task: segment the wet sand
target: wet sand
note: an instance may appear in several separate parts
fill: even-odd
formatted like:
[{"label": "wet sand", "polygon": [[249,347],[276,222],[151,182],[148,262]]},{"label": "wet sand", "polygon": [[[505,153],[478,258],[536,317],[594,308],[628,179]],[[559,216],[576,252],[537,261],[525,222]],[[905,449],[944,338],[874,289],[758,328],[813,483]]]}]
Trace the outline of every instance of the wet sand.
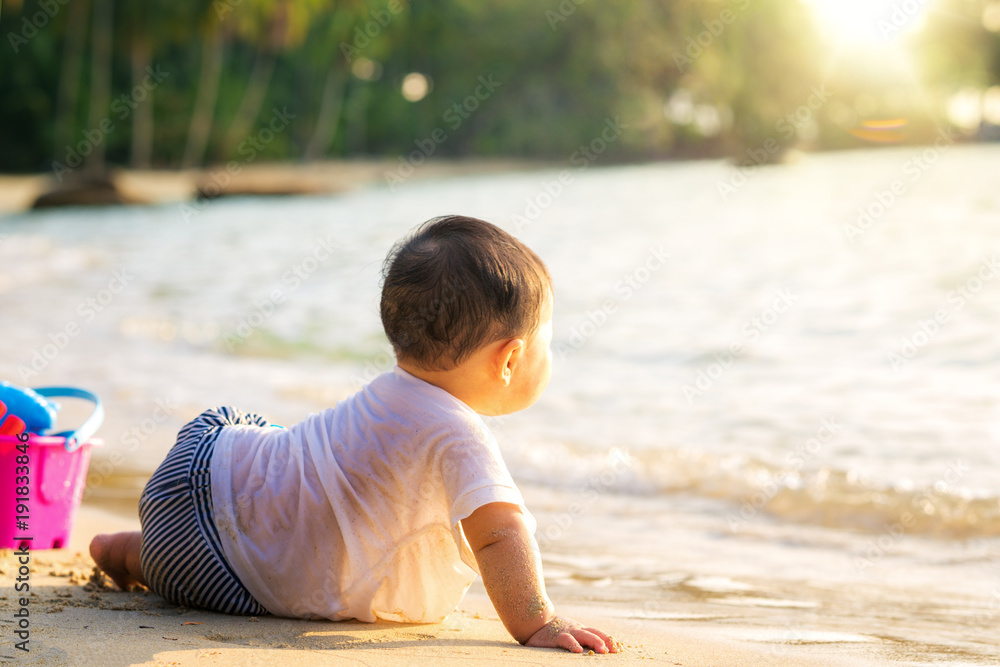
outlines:
[{"label": "wet sand", "polygon": [[[348,196],[260,200],[216,206],[204,230],[225,243],[246,229],[247,247],[221,266],[213,243],[192,244],[173,202],[191,198],[194,184],[175,173],[137,173],[163,207],[20,216],[5,231],[4,313],[23,324],[5,332],[8,377],[46,342],[45,335],[80,320],[79,300],[105,292],[109,271],[123,266],[141,277],[31,384],[82,384],[106,397],[109,412],[71,549],[36,554],[32,572],[32,654],[15,654],[5,631],[0,653],[16,664],[273,664],[540,663],[574,659],[690,665],[820,664],[999,665],[1000,551],[991,517],[967,502],[966,488],[984,487],[995,504],[994,436],[984,415],[990,404],[989,359],[999,358],[989,327],[997,292],[993,284],[900,376],[876,361],[882,347],[931,315],[953,285],[967,286],[989,241],[1000,202],[988,178],[996,150],[955,148],[948,156],[965,160],[935,172],[860,242],[842,249],[842,226],[876,183],[910,156],[910,150],[817,159],[790,171],[775,167],[741,193],[736,217],[717,201],[716,185],[732,168],[711,163],[588,172],[541,223],[524,230],[567,288],[560,345],[574,355],[527,418],[494,429],[539,526],[548,589],[560,612],[609,631],[627,645],[623,655],[583,657],[519,647],[506,635],[478,583],[446,623],[429,627],[236,618],[177,609],[157,598],[86,587],[93,568],[85,549],[93,533],[135,528],[134,498],[183,423],[211,404],[245,405],[287,425],[350,394],[360,377],[392,366],[378,357],[375,274],[395,232],[414,211],[481,210],[502,221],[521,211],[552,174],[505,175],[488,184],[426,183],[396,198],[380,183],[382,166],[341,165],[371,187]],[[231,296],[265,294],[284,265],[300,261],[301,242],[332,229],[344,236],[345,250],[323,275],[343,298],[313,286],[299,291],[276,327],[239,354],[223,353],[219,338],[249,315]],[[673,383],[692,382],[742,314],[754,316],[775,275],[787,273],[814,300],[784,320],[701,401],[689,407]],[[645,252],[647,238],[675,250],[671,266],[634,295],[617,319],[586,349],[569,346],[600,298]],[[801,452],[825,414],[847,419],[844,443],[830,442],[770,504],[735,527],[729,519],[787,470],[756,465]],[[877,512],[885,497],[906,510],[911,497],[885,491],[943,489],[954,457],[962,460],[963,484],[931,497],[939,526],[974,526],[977,531],[900,533]],[[0,625],[11,627],[14,612],[12,555],[0,553]],[[635,454],[635,464],[606,483],[600,467],[611,444]],[[269,216],[302,219],[301,235],[269,231]],[[601,216],[623,221],[617,245],[606,249]],[[958,216],[951,197],[958,182],[976,186]],[[831,483],[856,470],[878,472],[846,486]],[[731,282],[718,267],[738,267],[742,279]],[[690,364],[660,350],[692,351]],[[718,295],[719,281],[747,288]],[[318,179],[322,167],[292,167]],[[580,262],[607,252],[608,263]],[[430,163],[414,179],[436,173]],[[220,290],[202,289],[223,276]]]},{"label": "wet sand", "polygon": [[[599,660],[609,664],[722,665],[801,665],[922,664],[903,660],[892,647],[875,643],[839,642],[830,637],[781,640],[781,628],[774,628],[774,641],[748,640],[747,629],[728,624],[622,618],[616,611],[581,599],[558,605],[560,612],[611,632],[625,647],[620,655],[574,655],[559,650],[521,648],[506,633],[478,581],[457,610],[441,624],[419,625],[376,623],[304,621],[266,617],[239,617],[180,608],[151,593],[128,593],[115,590],[104,576],[96,574],[86,546],[96,532],[138,529],[138,520],[86,505],[80,511],[69,549],[32,553],[30,654],[17,651],[7,631],[0,655],[25,665],[268,665],[276,663],[302,665],[433,665],[558,664],[568,661]],[[0,622],[10,627],[17,599],[9,585],[0,600]],[[1,575],[10,583],[16,566],[14,554],[7,549],[0,559]]]}]

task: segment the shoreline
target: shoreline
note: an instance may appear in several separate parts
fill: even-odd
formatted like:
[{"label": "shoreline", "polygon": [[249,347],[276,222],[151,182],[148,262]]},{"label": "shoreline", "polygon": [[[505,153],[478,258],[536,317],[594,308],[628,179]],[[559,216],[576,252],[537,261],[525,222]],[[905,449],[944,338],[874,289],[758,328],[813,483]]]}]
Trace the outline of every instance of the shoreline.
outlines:
[{"label": "shoreline", "polygon": [[[967,286],[991,241],[1000,203],[989,177],[999,146],[971,150],[956,146],[948,167],[931,171],[854,245],[843,231],[912,155],[903,149],[852,156],[812,156],[794,168],[762,169],[731,204],[720,200],[716,187],[734,168],[723,162],[595,167],[530,227],[509,218],[548,262],[560,286],[558,342],[572,341],[543,399],[530,411],[489,425],[537,523],[547,589],[560,612],[608,631],[641,653],[587,658],[517,648],[493,618],[477,583],[452,618],[459,631],[433,626],[385,626],[388,635],[369,645],[379,627],[260,620],[244,626],[212,613],[190,625],[161,600],[83,588],[91,574],[86,533],[135,527],[135,499],[184,423],[212,404],[240,405],[286,425],[331,406],[392,365],[376,315],[379,266],[408,218],[428,217],[443,204],[504,221],[553,181],[554,170],[415,181],[393,191],[377,181],[341,196],[246,197],[204,206],[212,224],[189,229],[177,220],[186,204],[15,215],[0,229],[7,270],[0,273],[6,313],[19,323],[4,338],[8,375],[30,385],[79,384],[106,397],[105,448],[95,449],[73,551],[33,553],[32,639],[39,641],[35,664],[104,664],[102,647],[145,641],[136,653],[108,653],[119,664],[155,662],[172,651],[208,648],[188,660],[368,663],[419,660],[546,663],[564,658],[697,664],[698,651],[714,653],[700,664],[811,664],[1000,665],[1000,551],[994,433],[981,415],[1000,348],[981,314],[1000,312],[1000,293],[984,282],[974,304],[899,374],[885,364],[884,351],[936,311],[954,285]],[[688,405],[679,387],[709,365],[742,318],[763,317],[771,290],[786,289],[803,298],[703,398]],[[225,336],[266,310],[251,301],[279,283],[281,270],[300,265],[309,236],[336,233],[343,247],[248,345],[225,352]],[[590,337],[594,308],[652,247],[671,249],[669,266],[605,312],[607,327]],[[78,308],[108,289],[120,269],[137,280],[90,322]],[[842,435],[818,448],[808,445],[824,417],[844,425]],[[925,516],[928,526],[968,525],[970,530],[928,530],[904,518],[903,511]],[[67,425],[83,420],[83,406],[68,401],[59,419]],[[5,552],[0,561],[7,592],[19,575]],[[0,623],[15,620],[14,594],[5,592]],[[68,324],[84,325],[71,341],[63,336]]]},{"label": "shoreline", "polygon": [[[91,537],[98,532],[138,529],[138,521],[84,505],[78,514],[74,533],[66,550],[32,552],[30,653],[21,655],[10,645],[0,647],[0,654],[14,658],[19,664],[80,665],[246,665],[283,663],[303,665],[352,664],[406,665],[430,663],[447,666],[521,663],[555,664],[584,657],[552,649],[531,649],[518,646],[499,622],[480,584],[475,584],[456,612],[439,624],[422,625],[291,620],[281,618],[232,616],[177,607],[150,593],[126,593],[111,589],[106,580],[92,575],[93,564],[86,551]],[[626,644],[619,655],[584,656],[621,664],[713,665],[732,664],[848,665],[831,651],[810,646],[788,646],[787,655],[777,655],[771,647],[729,640],[722,631],[717,639],[648,621],[608,617],[601,608],[578,604],[561,605],[560,612],[608,628]],[[15,608],[9,593],[0,600],[0,619],[8,621]],[[0,565],[9,578],[14,552],[5,550]]]},{"label": "shoreline", "polygon": [[[11,643],[0,648],[0,656],[12,657],[20,664],[73,665],[246,665],[286,664],[309,665],[377,664],[391,667],[426,663],[441,666],[512,664],[560,664],[568,660],[600,660],[615,664],[654,664],[696,666],[739,665],[931,665],[938,656],[927,655],[927,662],[912,662],[920,648],[829,629],[789,634],[787,628],[751,626],[726,617],[686,613],[683,604],[662,617],[617,607],[582,596],[553,595],[560,613],[608,631],[625,645],[618,655],[582,656],[551,649],[531,649],[518,646],[502,627],[478,579],[455,612],[438,625],[314,621],[234,616],[176,607],[153,593],[128,593],[115,590],[104,577],[96,576],[87,548],[95,533],[138,529],[138,519],[85,504],[79,510],[70,544],[66,550],[32,552],[30,654],[20,654]],[[10,588],[0,599],[0,622],[9,622],[17,603]],[[14,551],[3,550],[0,567],[6,579],[16,567]]]},{"label": "shoreline", "polygon": [[[213,185],[233,195],[251,195],[255,193],[265,196],[335,194],[386,183],[386,175],[399,167],[400,159],[381,159],[367,158],[355,160],[334,160],[311,163],[287,163],[281,162],[238,165],[238,170],[228,170],[226,165],[214,165],[199,169],[177,170],[139,170],[113,167],[109,172],[121,194],[134,205],[170,204],[198,200],[200,187],[209,190]],[[553,167],[553,162],[502,158],[486,159],[456,159],[432,158],[414,168],[407,180],[427,180],[459,176],[493,174],[535,170]],[[11,214],[31,211],[31,205],[35,198],[59,185],[51,172],[20,175],[0,174],[0,214]]]},{"label": "shoreline", "polygon": [[[118,205],[156,205],[198,200],[200,185],[211,190],[212,184],[222,184],[223,195],[238,196],[331,195],[377,185],[392,185],[411,180],[429,180],[465,176],[566,169],[566,160],[534,158],[492,157],[445,158],[432,156],[419,164],[409,163],[402,154],[392,158],[363,157],[354,159],[335,159],[312,162],[265,162],[246,164],[235,161],[189,169],[139,169],[110,165],[107,171],[128,203]],[[0,174],[0,216],[30,211],[36,197],[61,185],[51,171],[28,174]],[[861,146],[822,150],[792,149],[779,161],[751,166],[775,166],[793,164],[821,155],[839,157],[865,151],[893,152],[918,160],[922,150],[934,145],[916,143],[879,146]],[[611,163],[604,166],[636,166],[658,163],[681,164],[720,161],[731,175],[747,166],[745,159],[737,155],[726,157],[663,157]],[[993,148],[1000,151],[1000,142],[959,142],[949,150]],[[394,180],[389,175],[406,166],[413,171]]]}]

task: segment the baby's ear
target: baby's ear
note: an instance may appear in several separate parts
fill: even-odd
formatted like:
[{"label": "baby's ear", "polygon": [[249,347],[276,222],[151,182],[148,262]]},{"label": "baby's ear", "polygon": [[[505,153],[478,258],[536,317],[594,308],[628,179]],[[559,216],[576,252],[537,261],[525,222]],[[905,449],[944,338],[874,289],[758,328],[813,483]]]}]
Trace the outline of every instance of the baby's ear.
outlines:
[{"label": "baby's ear", "polygon": [[498,379],[502,382],[504,386],[508,386],[511,380],[513,374],[519,362],[525,343],[523,339],[518,338],[514,338],[506,341],[500,346],[498,354]]}]

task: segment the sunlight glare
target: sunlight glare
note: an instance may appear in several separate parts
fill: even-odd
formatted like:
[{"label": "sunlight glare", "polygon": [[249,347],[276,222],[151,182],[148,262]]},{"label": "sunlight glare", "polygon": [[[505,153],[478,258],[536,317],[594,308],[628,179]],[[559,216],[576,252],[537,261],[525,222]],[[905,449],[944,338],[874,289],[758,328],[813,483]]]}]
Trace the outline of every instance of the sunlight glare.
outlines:
[{"label": "sunlight glare", "polygon": [[920,29],[923,25],[927,8],[933,0],[805,0],[813,9],[820,22],[820,27],[832,40],[844,45],[876,47],[891,47],[900,37]]}]

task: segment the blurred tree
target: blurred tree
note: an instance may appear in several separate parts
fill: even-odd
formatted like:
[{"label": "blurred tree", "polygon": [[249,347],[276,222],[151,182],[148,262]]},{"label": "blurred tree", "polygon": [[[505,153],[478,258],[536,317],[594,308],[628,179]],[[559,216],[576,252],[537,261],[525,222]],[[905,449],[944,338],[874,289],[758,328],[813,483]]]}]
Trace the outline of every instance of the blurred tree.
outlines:
[{"label": "blurred tree", "polygon": [[201,60],[199,80],[193,108],[191,114],[186,146],[181,162],[183,168],[197,167],[202,164],[213,124],[216,100],[218,93],[225,45],[229,38],[229,31],[224,28],[222,20],[227,13],[233,11],[234,0],[197,0],[186,4],[190,11],[190,23],[196,27],[196,33],[201,39]]},{"label": "blurred tree", "polygon": [[252,69],[240,103],[222,143],[223,155],[231,155],[237,147],[251,132],[252,125],[259,115],[273,74],[279,53],[300,47],[309,33],[309,27],[320,17],[349,11],[350,4],[326,0],[244,0],[239,12],[234,18],[240,39],[253,46],[255,52]]},{"label": "blurred tree", "polygon": [[301,58],[320,71],[323,82],[321,87],[314,122],[302,156],[309,162],[327,155],[343,114],[352,74],[352,66],[357,66],[361,75],[376,78],[380,75],[381,63],[398,41],[406,25],[408,4],[403,0],[372,9],[372,3],[361,0],[341,0],[333,5],[333,11],[320,11],[313,22],[313,31],[300,50]]},{"label": "blurred tree", "polygon": [[90,0],[77,0],[67,7],[67,19],[63,25],[63,54],[55,117],[54,148],[53,160],[65,160],[66,147],[71,143],[77,129],[76,112],[81,81],[81,69],[84,62],[83,52],[87,33],[87,23],[86,18],[90,10]]},{"label": "blurred tree", "polygon": [[186,32],[185,17],[178,4],[161,0],[147,0],[143,2],[130,2],[122,5],[123,19],[121,23],[122,41],[128,45],[132,89],[125,94],[114,107],[118,114],[127,114],[131,116],[132,123],[130,163],[133,168],[149,168],[152,163],[154,138],[154,93],[158,84],[153,75],[153,54]]},{"label": "blurred tree", "polygon": [[717,99],[732,110],[733,126],[728,139],[728,153],[745,159],[747,151],[759,150],[771,140],[786,149],[795,142],[795,135],[786,135],[788,125],[781,124],[780,120],[815,98],[815,91],[822,89],[825,81],[814,35],[808,28],[812,24],[805,4],[800,2],[789,3],[784,0],[756,0],[736,15],[736,19],[718,41],[718,48],[707,53],[699,72],[717,92]]},{"label": "blurred tree", "polygon": [[[862,51],[839,53],[806,2],[781,0],[617,0],[612,4],[563,0],[508,0],[502,4],[462,0],[283,0],[195,0],[186,3],[146,2],[21,0],[3,3],[0,30],[9,48],[0,49],[0,169],[33,170],[66,160],[109,113],[109,102],[130,97],[146,79],[147,67],[160,67],[171,75],[142,96],[145,101],[112,116],[130,127],[110,134],[90,151],[88,166],[100,168],[104,162],[197,167],[207,159],[234,159],[265,108],[287,106],[297,118],[261,152],[268,159],[317,159],[332,155],[409,155],[420,145],[437,155],[538,156],[568,161],[597,137],[608,120],[620,119],[624,131],[601,150],[601,160],[745,155],[773,139],[786,149],[807,134],[819,148],[866,145],[849,131],[867,118],[903,118],[909,122],[909,140],[925,140],[934,123],[944,122],[947,103],[959,93],[971,99],[1000,82],[1000,3],[996,0],[929,0],[925,26],[900,40],[912,60],[909,73]],[[825,85],[832,96],[790,132],[786,120]],[[401,94],[407,76],[428,88]]]},{"label": "blurred tree", "polygon": [[349,67],[341,66],[342,59],[333,57],[326,70],[314,127],[306,146],[303,157],[308,161],[314,161],[323,157],[327,154],[332,138],[340,119],[345,95],[350,73]]},{"label": "blurred tree", "polygon": [[968,85],[983,87],[997,82],[1000,72],[996,68],[995,56],[1000,35],[990,31],[984,26],[983,15],[991,0],[938,0],[929,11],[929,16],[922,31],[911,40],[911,49],[919,59],[925,82],[932,86],[944,86],[955,89]]},{"label": "blurred tree", "polygon": [[[92,47],[91,64],[90,101],[88,119],[88,131],[106,134],[100,126],[109,118],[111,98],[112,58],[112,50],[114,31],[114,0],[93,0],[93,13],[91,35]],[[94,147],[86,157],[85,168],[93,172],[103,172],[105,168],[105,158],[108,137],[104,136],[99,140],[88,142]]]}]

